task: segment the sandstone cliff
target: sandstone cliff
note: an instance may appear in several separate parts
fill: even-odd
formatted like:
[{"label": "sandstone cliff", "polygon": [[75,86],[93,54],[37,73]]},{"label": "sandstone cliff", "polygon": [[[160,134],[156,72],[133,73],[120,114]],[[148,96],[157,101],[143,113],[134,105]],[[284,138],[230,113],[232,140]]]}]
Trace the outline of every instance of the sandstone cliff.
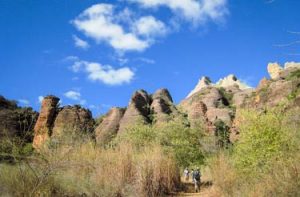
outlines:
[{"label": "sandstone cliff", "polygon": [[88,110],[76,105],[74,106],[65,106],[60,108],[58,105],[59,98],[52,96],[45,96],[42,102],[40,113],[36,124],[34,128],[34,135],[33,144],[34,148],[38,149],[47,141],[52,137],[58,137],[71,135],[75,134],[86,133],[93,133],[94,123],[91,112]]}]

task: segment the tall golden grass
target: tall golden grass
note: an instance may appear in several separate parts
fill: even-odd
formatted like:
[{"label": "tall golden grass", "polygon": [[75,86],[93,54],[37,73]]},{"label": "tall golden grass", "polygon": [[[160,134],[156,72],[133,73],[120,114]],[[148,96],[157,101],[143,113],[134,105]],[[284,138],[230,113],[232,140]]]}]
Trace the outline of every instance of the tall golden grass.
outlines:
[{"label": "tall golden grass", "polygon": [[0,191],[3,195],[14,196],[97,196],[105,197],[114,196],[162,196],[176,190],[180,184],[179,173],[176,163],[171,155],[166,155],[160,146],[156,146],[146,147],[142,150],[137,151],[129,144],[120,143],[119,145],[113,148],[104,149],[97,146],[91,141],[84,140],[84,143],[62,144],[43,149],[39,154],[18,162],[13,165],[2,164],[0,167]]}]

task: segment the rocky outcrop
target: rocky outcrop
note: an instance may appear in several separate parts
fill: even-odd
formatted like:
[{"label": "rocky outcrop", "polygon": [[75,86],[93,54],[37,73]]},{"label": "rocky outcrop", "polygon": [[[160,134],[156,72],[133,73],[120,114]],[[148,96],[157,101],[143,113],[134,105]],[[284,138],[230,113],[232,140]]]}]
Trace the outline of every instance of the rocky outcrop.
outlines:
[{"label": "rocky outcrop", "polygon": [[91,112],[77,105],[73,106],[67,106],[59,108],[58,106],[59,98],[52,96],[45,96],[42,102],[40,113],[36,124],[34,128],[34,132],[33,147],[37,149],[41,148],[46,141],[53,137],[63,136],[69,134],[80,133],[93,132],[94,121]]},{"label": "rocky outcrop", "polygon": [[193,94],[198,92],[205,88],[206,88],[212,85],[212,83],[210,79],[208,77],[204,76],[203,76],[199,81],[195,88],[190,92],[186,98],[187,98],[193,95]]},{"label": "rocky outcrop", "polygon": [[177,113],[177,110],[173,103],[172,97],[167,89],[158,89],[152,96],[152,102],[150,107],[153,118],[153,120],[152,121],[157,124],[163,123],[168,121],[168,120],[172,119],[171,114],[173,114]]},{"label": "rocky outcrop", "polygon": [[18,107],[16,102],[5,98],[2,96],[0,96],[0,141],[1,139],[12,138],[19,138],[25,141],[26,142],[31,142],[32,140],[33,128],[35,124],[38,114],[30,108],[26,107],[25,108],[19,107]]},{"label": "rocky outcrop", "polygon": [[269,75],[270,75],[271,79],[274,79],[275,80],[279,78],[280,72],[284,69],[277,63],[269,63],[267,67]]},{"label": "rocky outcrop", "polygon": [[36,124],[34,128],[34,132],[33,147],[35,148],[39,148],[48,140],[49,140],[52,130],[53,125],[57,111],[57,106],[60,99],[54,96],[45,96],[42,102],[40,113]]},{"label": "rocky outcrop", "polygon": [[238,79],[235,75],[231,74],[229,75],[228,76],[224,78],[219,80],[216,84],[217,87],[222,87],[226,89],[230,89],[231,88],[236,87],[235,90],[243,90],[252,88],[250,87],[246,84],[242,82],[239,80]]},{"label": "rocky outcrop", "polygon": [[120,123],[121,120],[125,112],[125,110],[124,108],[120,108],[114,107],[110,109],[110,110],[105,116],[102,121],[97,127],[95,130],[95,132],[96,140],[98,144],[105,144],[109,142],[117,133],[119,129]]},{"label": "rocky outcrop", "polygon": [[146,91],[142,90],[139,90],[134,93],[130,100],[129,104],[123,117],[120,122],[120,126],[119,131],[120,133],[124,132],[127,128],[133,125],[140,124],[147,124],[151,122],[149,118],[151,101],[151,98]]},{"label": "rocky outcrop", "polygon": [[78,105],[74,105],[76,106],[66,106],[62,108],[59,109],[53,125],[52,136],[58,137],[59,136],[65,135],[66,136],[72,134],[88,133],[92,133],[94,125],[94,120],[93,120],[91,112],[89,110],[85,109]]},{"label": "rocky outcrop", "polygon": [[269,63],[268,66],[268,71],[270,76],[272,80],[275,80],[286,79],[292,72],[300,69],[300,63],[292,62],[289,62],[285,63],[284,67],[282,67],[277,63]]}]

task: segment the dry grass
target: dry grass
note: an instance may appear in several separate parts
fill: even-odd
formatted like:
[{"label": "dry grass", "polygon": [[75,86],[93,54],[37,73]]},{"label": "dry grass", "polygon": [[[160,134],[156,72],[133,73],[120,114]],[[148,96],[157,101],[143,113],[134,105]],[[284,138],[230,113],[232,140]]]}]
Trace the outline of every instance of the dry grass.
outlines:
[{"label": "dry grass", "polygon": [[2,165],[0,169],[0,193],[15,196],[78,196],[82,195],[91,196],[162,196],[175,190],[179,185],[179,171],[171,155],[165,155],[160,146],[147,147],[142,150],[137,151],[129,144],[121,144],[114,148],[106,149],[97,147],[93,142],[85,142],[71,145],[60,145],[55,147],[44,149],[39,155],[25,161],[20,162],[14,165]]}]

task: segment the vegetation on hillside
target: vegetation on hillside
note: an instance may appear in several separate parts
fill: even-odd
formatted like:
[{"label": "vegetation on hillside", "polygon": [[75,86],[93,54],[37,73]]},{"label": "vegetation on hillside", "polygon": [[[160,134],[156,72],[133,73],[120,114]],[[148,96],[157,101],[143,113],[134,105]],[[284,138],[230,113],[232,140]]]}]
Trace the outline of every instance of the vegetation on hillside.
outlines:
[{"label": "vegetation on hillside", "polygon": [[217,193],[226,196],[300,196],[300,173],[299,175],[300,166],[299,162],[300,156],[299,150],[300,144],[300,112],[298,108],[288,112],[278,109],[274,109],[264,112],[259,112],[252,110],[242,110],[237,116],[237,121],[239,121],[239,127],[241,134],[239,140],[232,149],[219,152],[210,162],[214,184]]}]

